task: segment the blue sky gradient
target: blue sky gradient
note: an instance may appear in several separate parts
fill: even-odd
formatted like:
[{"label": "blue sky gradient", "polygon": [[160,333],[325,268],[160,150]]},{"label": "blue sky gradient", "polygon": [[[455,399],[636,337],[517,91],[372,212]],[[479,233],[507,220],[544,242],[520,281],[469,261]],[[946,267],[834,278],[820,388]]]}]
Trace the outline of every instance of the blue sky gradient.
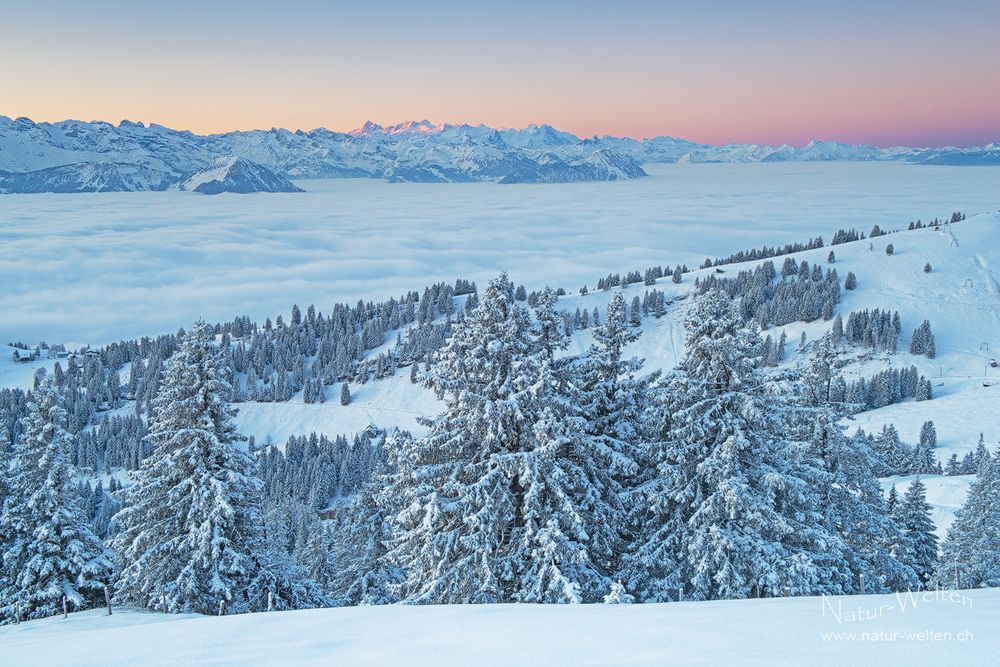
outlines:
[{"label": "blue sky gradient", "polygon": [[583,136],[606,133],[639,137],[666,134],[707,142],[803,143],[813,138],[892,145],[971,145],[1000,140],[1000,2],[629,2],[412,2],[348,3],[301,0],[200,3],[117,1],[5,3],[0,58],[5,72],[0,114],[46,120],[69,118],[150,121],[200,132],[269,127],[351,129],[369,118],[385,124],[410,119],[512,126],[545,121]]}]

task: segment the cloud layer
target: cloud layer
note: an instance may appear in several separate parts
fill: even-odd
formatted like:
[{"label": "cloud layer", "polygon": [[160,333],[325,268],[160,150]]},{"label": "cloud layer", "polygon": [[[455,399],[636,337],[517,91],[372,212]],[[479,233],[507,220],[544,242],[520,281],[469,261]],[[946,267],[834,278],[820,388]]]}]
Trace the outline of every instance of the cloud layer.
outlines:
[{"label": "cloud layer", "polygon": [[574,290],[586,282],[593,289],[598,276],[661,264],[699,264],[706,258],[764,244],[781,244],[822,234],[827,241],[838,227],[904,226],[912,219],[1000,209],[1000,187],[995,169],[855,163],[847,164],[663,165],[650,168],[651,177],[631,182],[509,186],[488,183],[429,185],[350,180],[303,182],[306,194],[202,197],[183,192],[0,196],[0,341],[97,343],[175,330],[199,317],[218,322],[244,313],[260,319],[313,303],[324,312],[335,302],[385,298],[441,280],[451,282],[458,276],[482,281],[502,269],[531,288],[549,284]]}]

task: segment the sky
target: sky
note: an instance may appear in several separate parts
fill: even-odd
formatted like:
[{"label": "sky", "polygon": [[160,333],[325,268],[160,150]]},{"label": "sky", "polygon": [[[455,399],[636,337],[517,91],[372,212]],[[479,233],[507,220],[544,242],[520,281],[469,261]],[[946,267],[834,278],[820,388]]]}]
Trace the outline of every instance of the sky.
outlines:
[{"label": "sky", "polygon": [[46,122],[66,119],[155,122],[200,133],[274,127],[349,130],[370,119],[385,125],[411,119],[510,127],[545,122],[578,135],[675,136],[706,143],[746,142],[801,145],[813,139],[892,145],[978,145],[1000,140],[1000,3],[995,0],[901,0],[656,2],[565,0],[320,2],[311,0],[197,2],[0,0],[4,28],[0,48],[0,114]]}]

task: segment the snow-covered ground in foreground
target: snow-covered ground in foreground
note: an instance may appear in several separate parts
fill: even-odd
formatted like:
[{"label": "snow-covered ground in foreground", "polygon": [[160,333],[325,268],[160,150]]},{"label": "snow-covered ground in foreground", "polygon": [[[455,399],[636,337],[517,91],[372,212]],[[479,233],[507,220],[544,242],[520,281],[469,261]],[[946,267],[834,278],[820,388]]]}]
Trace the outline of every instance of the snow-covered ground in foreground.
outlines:
[{"label": "snow-covered ground in foreground", "polygon": [[1000,588],[937,594],[931,599],[889,595],[834,598],[803,598],[639,605],[481,605],[356,607],[219,617],[183,617],[119,610],[111,618],[96,610],[0,628],[0,648],[5,666],[126,664],[143,666],[199,664],[226,665],[514,665],[881,665],[991,665],[1000,649]]},{"label": "snow-covered ground in foreground", "polygon": [[650,177],[625,182],[508,186],[492,184],[392,184],[369,180],[310,181],[297,197],[229,196],[194,198],[183,192],[16,195],[0,197],[0,341],[99,343],[175,330],[200,316],[216,322],[247,313],[257,320],[288,311],[293,301],[326,311],[333,302],[383,298],[461,276],[481,282],[503,268],[531,289],[548,283],[571,290],[609,273],[677,263],[699,265],[706,255],[724,255],[747,247],[802,241],[822,233],[827,242],[838,227],[904,227],[912,219],[1000,209],[1000,178],[996,168],[957,168],[875,163],[650,165]]}]

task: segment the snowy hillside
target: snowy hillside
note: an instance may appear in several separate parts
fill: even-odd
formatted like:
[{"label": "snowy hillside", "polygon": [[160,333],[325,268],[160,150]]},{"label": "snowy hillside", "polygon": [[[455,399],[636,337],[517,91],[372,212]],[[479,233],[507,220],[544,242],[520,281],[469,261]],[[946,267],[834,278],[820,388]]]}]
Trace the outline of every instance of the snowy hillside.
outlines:
[{"label": "snowy hillside", "polygon": [[[0,432],[15,433],[10,497],[31,497],[31,503],[6,503],[3,519],[25,547],[11,549],[17,604],[4,607],[5,620],[39,619],[0,628],[6,662],[90,664],[112,646],[119,661],[209,661],[223,664],[324,663],[508,664],[519,656],[552,664],[661,664],[668,654],[703,665],[705,641],[712,643],[711,663],[771,664],[779,644],[784,661],[978,664],[995,649],[991,629],[999,609],[991,547],[957,541],[976,534],[968,513],[996,507],[973,504],[998,466],[987,451],[1000,437],[1000,368],[991,364],[1000,342],[1000,214],[953,215],[950,223],[835,233],[782,247],[745,248],[695,267],[639,266],[555,291],[494,278],[484,287],[463,278],[376,302],[307,305],[257,323],[248,316],[90,350],[15,342],[0,359],[0,384],[36,391],[0,391]],[[21,526],[73,525],[80,544],[59,571],[92,573],[30,597],[38,532]],[[58,619],[63,589],[74,606],[97,606],[108,580],[119,611],[109,618],[98,609]],[[867,593],[952,584],[983,589],[874,596]],[[191,531],[171,521],[213,526],[213,540],[169,539]],[[202,586],[189,575],[197,566],[219,574],[220,587]],[[499,605],[495,602],[636,602],[649,604]],[[220,489],[235,501],[187,491],[191,487]],[[675,446],[706,463],[671,460]],[[677,509],[698,503],[692,518],[676,521]],[[174,575],[165,569],[186,559],[197,564]],[[692,546],[672,552],[663,546],[684,539]],[[194,581],[165,592],[163,581]],[[621,537],[633,520],[638,538]],[[695,565],[718,572],[702,578]]]},{"label": "snowy hillside", "polygon": [[219,158],[205,169],[195,174],[180,184],[180,189],[205,194],[219,194],[224,192],[239,193],[278,192],[302,192],[302,190],[283,177],[262,166],[243,158]]},{"label": "snowy hillside", "polygon": [[[158,126],[123,121],[117,126],[104,122],[65,121],[54,123],[35,123],[25,117],[14,120],[0,115],[0,192],[75,192],[162,189],[210,166],[215,159],[230,157],[244,158],[287,178],[383,178],[393,182],[433,182],[500,181],[508,183],[602,181],[643,176],[641,164],[682,162],[686,163],[840,161],[900,161],[922,164],[983,166],[1000,164],[1000,151],[995,144],[973,148],[925,148],[857,146],[833,141],[814,141],[801,148],[750,144],[702,145],[667,136],[639,140],[606,136],[582,139],[547,125],[530,125],[520,130],[411,121],[387,127],[370,122],[347,133],[318,128],[310,131],[278,129],[233,132],[203,136]],[[142,175],[91,176],[95,164],[118,165],[104,168],[123,173],[127,165]]]},{"label": "snowy hillside", "polygon": [[[899,311],[903,333],[897,353],[846,354],[842,373],[848,381],[872,377],[881,370],[913,366],[933,383],[934,400],[921,402],[905,401],[857,414],[846,423],[850,432],[858,428],[874,434],[892,423],[905,443],[916,443],[923,421],[934,421],[939,436],[935,456],[943,466],[954,453],[960,459],[975,449],[981,433],[988,445],[1000,441],[1000,390],[1000,369],[990,367],[990,360],[1000,355],[1000,276],[993,267],[1000,267],[1000,214],[981,214],[946,228],[903,231],[871,239],[794,253],[792,259],[836,269],[842,278],[851,272],[857,276],[858,288],[844,293],[835,311],[845,319],[850,312],[871,309]],[[333,389],[327,389],[326,403],[304,403],[301,391],[286,402],[240,402],[237,423],[241,431],[259,442],[283,443],[291,436],[315,432],[332,437],[340,434],[355,435],[373,423],[380,428],[397,427],[423,433],[416,417],[435,415],[441,408],[431,392],[400,373],[353,386],[351,405],[339,405]],[[643,317],[641,337],[628,349],[644,361],[646,371],[672,370],[684,355],[684,322],[694,281],[708,276],[731,276],[758,265],[759,261],[692,271],[678,284],[662,278],[653,286],[673,302],[662,317]],[[939,535],[943,536],[963,500],[971,477],[923,474]],[[763,332],[775,336],[785,333],[788,367],[804,362],[812,343],[829,330],[832,322],[821,319],[810,323],[796,322]],[[593,290],[597,281],[588,281],[593,291],[583,297],[569,284],[566,296],[559,298],[558,307],[570,313],[597,310],[603,313],[613,295],[620,293],[628,302],[652,289],[642,283],[608,291]],[[52,359],[17,364],[10,360],[11,347],[0,359],[0,382],[5,386],[29,387],[36,368],[53,368]],[[909,353],[909,335],[925,319],[930,321],[938,344],[935,359]],[[566,354],[581,354],[592,342],[589,330],[576,330]],[[895,483],[903,493],[914,475],[883,479],[886,490]],[[372,357],[393,347],[389,343],[369,353]],[[801,335],[806,334],[807,350],[798,350]],[[895,247],[892,256],[884,254],[889,242]],[[829,251],[835,251],[835,263],[828,264]]]},{"label": "snowy hillside", "polygon": [[1000,589],[941,593],[940,598],[900,595],[756,600],[621,606],[491,605],[358,607],[222,617],[172,616],[117,608],[110,618],[100,609],[0,628],[5,665],[12,667],[46,664],[91,666],[112,659],[123,664],[163,665],[190,664],[237,665],[409,665],[416,666],[541,664],[554,666],[597,665],[746,665],[803,664],[829,666],[876,664],[885,666],[989,664],[1000,647],[995,625],[1000,613]]},{"label": "snowy hillside", "polygon": [[120,162],[82,162],[19,173],[0,173],[0,193],[62,193],[161,190],[167,189],[173,182],[173,175],[145,165]]},{"label": "snowy hillside", "polygon": [[573,158],[563,159],[552,153],[543,154],[535,163],[509,173],[498,182],[502,184],[527,183],[553,183],[583,181],[611,181],[642,177],[647,175],[636,161],[624,154],[608,149],[600,149],[582,158]]}]

